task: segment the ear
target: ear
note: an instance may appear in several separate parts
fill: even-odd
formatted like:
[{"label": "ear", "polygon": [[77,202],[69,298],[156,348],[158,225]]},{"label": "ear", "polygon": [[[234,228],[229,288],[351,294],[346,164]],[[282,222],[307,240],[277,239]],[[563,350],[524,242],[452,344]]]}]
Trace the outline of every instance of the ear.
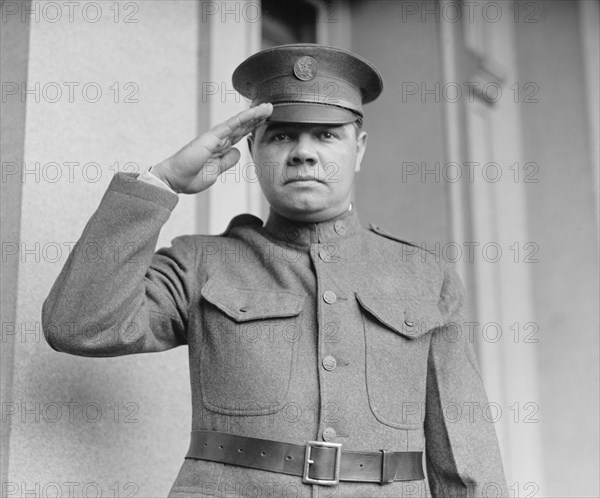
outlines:
[{"label": "ear", "polygon": [[367,132],[361,130],[357,138],[357,155],[355,167],[355,173],[360,171],[362,159],[366,150],[367,138]]}]

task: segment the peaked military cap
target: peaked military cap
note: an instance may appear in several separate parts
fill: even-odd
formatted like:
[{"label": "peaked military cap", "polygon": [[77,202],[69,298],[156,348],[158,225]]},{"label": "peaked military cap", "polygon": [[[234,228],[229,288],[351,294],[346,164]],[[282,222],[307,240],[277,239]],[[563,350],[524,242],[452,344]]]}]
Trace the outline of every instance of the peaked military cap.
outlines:
[{"label": "peaked military cap", "polygon": [[337,48],[313,44],[293,44],[278,46],[264,50],[248,58],[236,68],[233,74],[233,86],[240,94],[252,101],[252,107],[270,101],[274,108],[269,121],[326,124],[341,124],[353,122],[363,117],[362,105],[374,100],[382,93],[383,83],[379,71],[368,61],[354,53]]}]

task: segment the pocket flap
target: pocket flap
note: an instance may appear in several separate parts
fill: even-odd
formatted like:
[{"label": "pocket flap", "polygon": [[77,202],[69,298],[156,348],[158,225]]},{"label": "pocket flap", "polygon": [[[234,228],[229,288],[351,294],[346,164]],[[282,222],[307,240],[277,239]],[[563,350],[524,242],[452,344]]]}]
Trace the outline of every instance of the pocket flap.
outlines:
[{"label": "pocket flap", "polygon": [[267,291],[255,289],[242,289],[226,285],[216,280],[210,280],[202,289],[201,293],[202,297],[218,308],[234,320],[238,322],[279,317],[291,317],[296,316],[301,312],[303,307],[304,297],[287,291]]},{"label": "pocket flap", "polygon": [[394,331],[409,338],[417,338],[434,329],[443,325],[441,314],[435,305],[424,303],[416,299],[406,298],[394,298],[380,294],[376,295],[356,292],[356,297],[362,308],[383,324]]}]

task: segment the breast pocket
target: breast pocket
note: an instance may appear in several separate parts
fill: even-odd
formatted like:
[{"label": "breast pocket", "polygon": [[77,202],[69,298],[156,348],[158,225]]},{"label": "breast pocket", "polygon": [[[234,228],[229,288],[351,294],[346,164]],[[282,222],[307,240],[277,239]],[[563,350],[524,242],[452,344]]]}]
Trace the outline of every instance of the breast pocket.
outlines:
[{"label": "breast pocket", "polygon": [[217,281],[209,281],[202,290],[204,321],[204,330],[200,363],[200,379],[204,406],[216,412],[231,415],[263,415],[274,413],[282,408],[287,397],[296,358],[297,345],[301,332],[297,319],[303,308],[304,297],[290,292],[253,289],[242,289],[228,286]]},{"label": "breast pocket", "polygon": [[356,297],[361,308],[363,320],[365,343],[366,383],[370,408],[375,417],[382,423],[398,429],[421,429],[424,417],[428,353],[431,336],[429,332],[442,324],[441,316],[436,306],[423,301],[378,295],[357,293]]}]

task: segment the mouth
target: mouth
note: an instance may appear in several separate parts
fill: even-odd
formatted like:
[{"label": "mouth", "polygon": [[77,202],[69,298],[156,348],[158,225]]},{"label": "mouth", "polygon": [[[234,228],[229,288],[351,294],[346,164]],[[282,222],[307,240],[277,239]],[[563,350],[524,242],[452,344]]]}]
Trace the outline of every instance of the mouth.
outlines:
[{"label": "mouth", "polygon": [[308,183],[313,182],[322,183],[322,181],[318,178],[314,176],[308,175],[304,176],[299,176],[291,178],[286,179],[284,183],[284,184],[297,183]]},{"label": "mouth", "polygon": [[288,180],[284,183],[286,184],[297,183],[316,183],[316,182],[320,183],[317,179],[309,178],[304,178],[300,179],[296,179]]}]

